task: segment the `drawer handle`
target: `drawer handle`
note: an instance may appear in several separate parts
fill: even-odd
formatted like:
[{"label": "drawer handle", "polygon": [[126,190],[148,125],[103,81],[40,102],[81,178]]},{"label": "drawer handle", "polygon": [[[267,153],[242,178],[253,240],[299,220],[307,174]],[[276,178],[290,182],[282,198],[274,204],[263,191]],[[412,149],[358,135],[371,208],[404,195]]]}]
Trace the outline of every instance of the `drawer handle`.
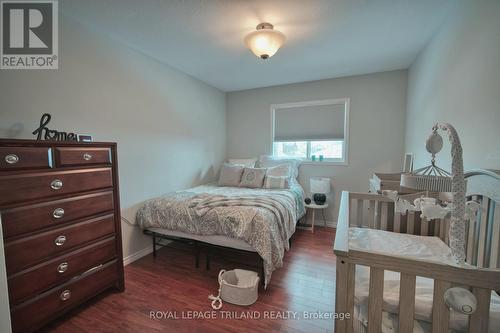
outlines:
[{"label": "drawer handle", "polygon": [[68,267],[69,266],[67,262],[64,262],[60,264],[59,265],[57,268],[58,273],[62,273],[61,274],[67,271]]},{"label": "drawer handle", "polygon": [[5,159],[6,163],[11,164],[11,165],[15,164],[19,162],[19,157],[17,155],[13,154],[9,154],[5,156]]},{"label": "drawer handle", "polygon": [[66,241],[66,236],[62,235],[60,236],[58,236],[55,240],[55,242],[54,240],[56,246],[62,246]]},{"label": "drawer handle", "polygon": [[91,160],[93,156],[89,153],[84,153],[83,156],[84,160],[89,161]]},{"label": "drawer handle", "polygon": [[51,187],[52,189],[57,190],[61,189],[63,186],[63,182],[61,180],[57,179],[56,179],[51,182]]},{"label": "drawer handle", "polygon": [[98,270],[103,267],[103,264],[100,264],[100,265],[93,267],[83,273],[82,275],[86,275]]},{"label": "drawer handle", "polygon": [[63,217],[65,213],[65,210],[62,208],[56,208],[53,212],[53,214],[52,214],[55,219],[59,219]]},{"label": "drawer handle", "polygon": [[69,299],[70,299],[71,295],[71,294],[70,290],[64,290],[60,295],[60,299],[63,301],[65,301]]}]

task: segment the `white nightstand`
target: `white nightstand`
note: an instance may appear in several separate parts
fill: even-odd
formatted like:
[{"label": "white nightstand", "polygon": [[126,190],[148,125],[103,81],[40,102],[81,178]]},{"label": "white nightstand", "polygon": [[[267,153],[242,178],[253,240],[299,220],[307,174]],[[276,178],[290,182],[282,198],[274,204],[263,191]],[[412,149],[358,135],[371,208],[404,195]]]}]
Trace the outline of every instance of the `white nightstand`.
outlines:
[{"label": "white nightstand", "polygon": [[[319,205],[312,203],[310,204],[305,204],[306,209],[307,207],[306,215],[309,210],[313,210],[312,211],[311,232],[314,233],[315,217],[316,213],[315,215],[316,210],[321,210],[323,217],[324,224],[325,228],[327,226],[324,211],[327,207],[328,209],[328,204]],[[307,217],[306,220],[307,222]]]}]

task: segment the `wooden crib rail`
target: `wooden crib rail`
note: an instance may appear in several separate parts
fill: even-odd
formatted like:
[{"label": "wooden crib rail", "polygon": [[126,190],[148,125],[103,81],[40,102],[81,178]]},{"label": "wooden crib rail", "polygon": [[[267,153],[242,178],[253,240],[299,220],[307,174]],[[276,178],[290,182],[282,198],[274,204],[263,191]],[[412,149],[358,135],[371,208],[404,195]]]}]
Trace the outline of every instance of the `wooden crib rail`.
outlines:
[{"label": "wooden crib rail", "polygon": [[[467,200],[476,200],[480,205],[480,209],[473,220],[467,222],[466,249],[466,261],[472,265],[489,268],[500,268],[500,171],[478,169],[466,173],[465,177],[467,181]],[[344,199],[344,209],[348,210],[348,220],[350,226],[362,227],[418,235],[440,237],[447,245],[449,240],[448,234],[450,222],[448,218],[429,221],[421,218],[419,212],[410,212],[403,214],[394,212],[394,203],[389,199],[381,195],[349,192],[348,199]],[[423,193],[417,193],[401,197],[411,201]]]},{"label": "wooden crib rail", "polygon": [[[448,233],[449,223],[448,219],[427,220],[420,217],[420,212],[408,212],[405,214],[394,212],[394,202],[390,199],[379,194],[372,194],[349,192],[350,226],[369,228],[409,234],[428,236],[437,236],[447,243],[448,239]],[[413,194],[405,195],[401,197],[411,202],[416,198],[425,194],[423,193],[415,193]]]},{"label": "wooden crib rail", "polygon": [[[500,171],[480,170],[475,170],[465,174],[467,181],[467,192],[468,200],[476,200],[482,206],[474,219],[468,222],[466,240],[466,261],[472,265],[489,268],[500,268]],[[342,221],[347,221],[347,226],[351,226],[369,228],[409,234],[440,237],[444,242],[448,244],[449,222],[448,218],[429,221],[421,218],[419,212],[410,212],[403,214],[394,212],[394,203],[386,197],[378,194],[347,192],[342,195],[338,223],[338,230],[342,230]],[[422,193],[402,197],[410,201]]]},{"label": "wooden crib rail", "polygon": [[480,209],[476,215],[476,219],[471,220],[467,226],[466,261],[471,264],[481,267],[500,268],[500,171],[486,170],[474,170],[464,174],[467,181],[467,200],[474,200],[480,204]]},{"label": "wooden crib rail", "polygon": [[481,267],[485,267],[496,268],[500,267],[500,204],[485,196],[477,195],[470,195],[467,200],[474,200],[480,204],[480,209],[476,216],[476,218],[468,222],[467,231],[466,257],[466,261],[471,264]]},{"label": "wooden crib rail", "polygon": [[387,255],[355,250],[349,250],[348,262],[352,263],[387,270],[440,280],[447,281],[451,283],[477,287],[487,288],[493,290],[500,290],[500,270],[496,270],[479,268],[466,268],[434,262],[419,260],[415,258],[403,257],[395,255]]},{"label": "wooden crib rail", "polygon": [[[379,332],[382,316],[384,270],[400,272],[399,332],[413,332],[416,277],[424,277],[434,279],[432,333],[448,332],[449,320],[449,309],[444,303],[444,293],[451,286],[462,286],[470,289],[477,298],[478,304],[476,312],[469,317],[469,333],[487,332],[491,291],[500,289],[500,270],[495,268],[500,267],[500,204],[496,199],[500,198],[500,177],[485,188],[484,183],[488,178],[482,173],[468,177],[468,195],[479,202],[483,208],[475,221],[468,225],[467,263],[478,265],[480,269],[467,269],[393,255],[384,255],[349,249],[349,226],[355,226],[421,235],[435,235],[447,242],[449,220],[421,221],[419,216],[395,214],[392,201],[384,196],[373,194],[342,192],[334,249],[337,259],[335,312],[339,312],[354,314],[354,298],[356,265],[370,266],[370,276],[368,306],[368,332]],[[335,320],[335,332],[353,332],[353,317],[343,320]],[[483,185],[476,181],[481,175]]]},{"label": "wooden crib rail", "polygon": [[348,254],[349,228],[349,223],[350,219],[349,214],[349,191],[342,191],[341,196],[338,219],[337,223],[335,239],[334,244],[334,253],[339,256],[345,256]]},{"label": "wooden crib rail", "polygon": [[[432,318],[432,333],[448,332],[449,320],[449,310],[444,301],[444,292],[452,286],[461,286],[471,289],[478,301],[477,311],[469,317],[469,333],[482,332],[487,332],[491,291],[500,289],[500,270],[480,269],[466,269],[432,262],[428,262],[415,259],[371,253],[363,251],[350,250],[347,256],[337,256],[337,267],[336,312],[354,313],[355,265],[369,266],[370,270],[368,305],[368,332],[380,332],[382,317],[384,270],[400,272],[399,332],[413,332],[416,277],[423,277],[434,279],[434,288]],[[353,321],[349,320],[335,320],[335,332],[353,332]]]},{"label": "wooden crib rail", "polygon": [[[378,194],[359,193],[342,191],[339,213],[337,224],[336,251],[347,252],[348,236],[348,228],[352,226],[369,228],[409,234],[440,237],[444,242],[448,244],[449,219],[426,220],[421,218],[419,212],[410,212],[403,214],[394,212],[394,203],[388,198]],[[481,207],[477,214],[476,218],[467,223],[466,248],[466,261],[472,265],[489,268],[500,268],[500,202],[495,201],[500,195],[496,196],[494,190],[490,188],[486,191],[480,191],[486,187],[476,185],[474,177],[468,179],[468,199],[477,201]],[[497,189],[500,193],[500,176]]]}]

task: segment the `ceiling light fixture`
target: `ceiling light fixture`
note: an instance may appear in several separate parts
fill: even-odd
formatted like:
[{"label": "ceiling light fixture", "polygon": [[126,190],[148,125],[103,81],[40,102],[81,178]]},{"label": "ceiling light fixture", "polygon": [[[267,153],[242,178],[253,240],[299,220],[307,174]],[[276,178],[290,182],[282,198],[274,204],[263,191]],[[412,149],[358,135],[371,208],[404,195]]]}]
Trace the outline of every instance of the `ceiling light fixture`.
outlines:
[{"label": "ceiling light fixture", "polygon": [[262,59],[267,59],[275,54],[278,50],[284,43],[286,39],[285,35],[277,30],[273,30],[273,25],[268,23],[262,23],[256,26],[257,31],[252,32],[245,37],[244,41],[247,47],[257,56]]}]

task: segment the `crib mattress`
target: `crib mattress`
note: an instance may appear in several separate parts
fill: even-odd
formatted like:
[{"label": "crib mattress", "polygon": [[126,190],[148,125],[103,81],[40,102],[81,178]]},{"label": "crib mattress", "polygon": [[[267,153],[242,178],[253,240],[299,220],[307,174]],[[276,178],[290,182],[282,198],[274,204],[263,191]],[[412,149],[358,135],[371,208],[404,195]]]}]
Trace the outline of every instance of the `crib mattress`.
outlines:
[{"label": "crib mattress", "polygon": [[[454,261],[449,247],[437,237],[408,235],[365,228],[350,228],[349,248],[359,250],[389,255],[397,255],[403,257],[436,262],[453,265]],[[427,332],[430,327],[432,312],[433,286],[433,279],[417,277],[416,282],[415,305],[416,332]],[[383,307],[384,313],[383,320],[388,333],[392,331],[388,328],[393,325],[397,326],[397,317],[399,301],[399,289],[400,273],[385,270],[384,279],[384,297]],[[368,314],[369,274],[369,268],[364,266],[356,265],[355,302],[358,318],[363,324],[367,324]],[[500,332],[500,298],[496,293],[492,292],[490,308],[490,323],[489,332]],[[450,329],[460,332],[467,332],[468,316],[452,311],[450,315]]]},{"label": "crib mattress", "polygon": [[454,265],[455,263],[450,249],[440,238],[431,236],[419,236],[408,234],[390,232],[366,228],[357,228],[353,227],[349,229],[349,249],[402,257]]}]

